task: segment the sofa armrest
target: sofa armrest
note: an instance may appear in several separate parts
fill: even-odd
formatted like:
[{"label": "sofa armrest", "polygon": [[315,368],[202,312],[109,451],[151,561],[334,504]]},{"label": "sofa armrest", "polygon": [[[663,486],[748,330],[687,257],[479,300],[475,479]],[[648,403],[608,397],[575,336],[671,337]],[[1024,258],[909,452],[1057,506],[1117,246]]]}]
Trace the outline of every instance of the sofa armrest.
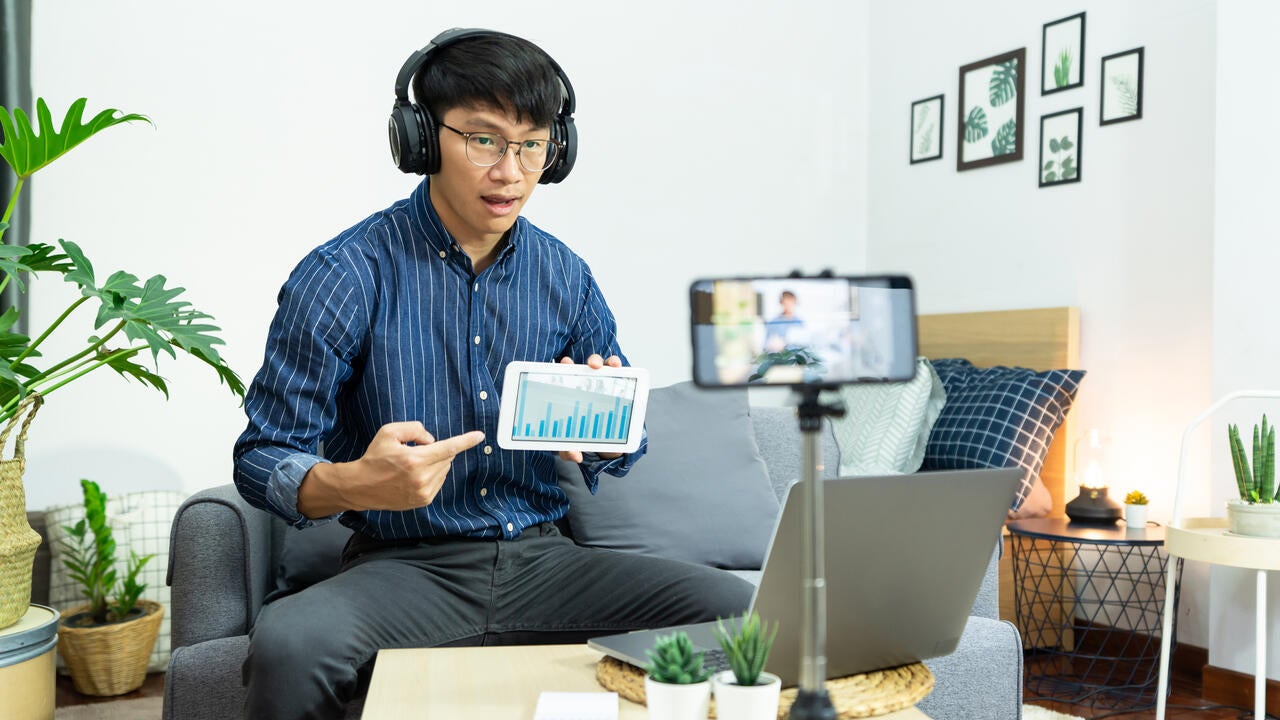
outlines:
[{"label": "sofa armrest", "polygon": [[188,646],[214,639],[245,635],[253,624],[273,577],[270,515],[247,504],[232,484],[227,484],[199,492],[187,499],[176,513],[172,527],[167,582],[171,588],[171,643],[174,648]]}]

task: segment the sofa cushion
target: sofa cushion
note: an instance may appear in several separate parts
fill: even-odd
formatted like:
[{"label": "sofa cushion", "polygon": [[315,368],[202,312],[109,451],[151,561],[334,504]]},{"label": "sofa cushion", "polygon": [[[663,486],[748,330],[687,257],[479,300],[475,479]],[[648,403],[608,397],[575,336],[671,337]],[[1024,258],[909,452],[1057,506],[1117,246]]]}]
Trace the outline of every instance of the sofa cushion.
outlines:
[{"label": "sofa cushion", "polygon": [[873,475],[916,472],[922,464],[930,431],[942,410],[947,397],[941,381],[926,358],[918,358],[914,380],[898,383],[864,383],[843,385],[838,392],[846,408],[845,416],[832,420],[833,430],[840,451],[840,476]]},{"label": "sofa cushion", "polygon": [[602,474],[597,494],[588,492],[578,465],[558,460],[561,486],[572,502],[568,518],[573,537],[580,544],[664,557],[731,569],[759,569],[780,508],[753,435],[746,391],[741,389],[702,390],[688,382],[651,390],[647,412],[648,452],[623,479]]},{"label": "sofa cushion", "polygon": [[1061,369],[1038,372],[1030,369],[1005,367],[977,368],[965,359],[941,359],[931,361],[945,388],[947,400],[928,440],[923,467],[928,470],[1021,467],[1026,470],[1012,505],[1013,511],[1019,509],[1037,481],[1055,431],[1061,425],[1072,405],[1085,371]]}]

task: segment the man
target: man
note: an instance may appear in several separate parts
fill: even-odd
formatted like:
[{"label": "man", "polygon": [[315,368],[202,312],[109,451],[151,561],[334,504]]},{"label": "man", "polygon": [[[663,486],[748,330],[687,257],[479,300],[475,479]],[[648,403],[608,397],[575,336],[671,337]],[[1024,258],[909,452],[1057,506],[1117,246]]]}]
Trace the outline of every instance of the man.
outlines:
[{"label": "man", "polygon": [[[505,451],[487,439],[494,436],[504,367],[513,360],[577,362],[596,368],[624,363],[612,314],[584,261],[519,214],[546,170],[562,179],[572,158],[572,89],[554,61],[526,40],[486,31],[450,31],[411,58],[400,76],[412,75],[417,106],[402,98],[392,119],[393,151],[400,166],[429,174],[410,197],[364,220],[304,257],[283,287],[268,338],[265,361],[246,398],[248,427],[235,446],[235,481],[245,499],[301,528],[335,516],[355,530],[337,576],[266,605],[255,624],[245,668],[248,718],[339,718],[380,648],[446,645],[576,642],[611,632],[706,620],[745,611],[752,589],[744,581],[712,568],[576,546],[552,524],[568,511],[551,452]],[[628,456],[560,455],[581,464],[583,479],[594,492],[600,473],[623,477],[646,449]],[[418,122],[434,131],[416,148]]]}]

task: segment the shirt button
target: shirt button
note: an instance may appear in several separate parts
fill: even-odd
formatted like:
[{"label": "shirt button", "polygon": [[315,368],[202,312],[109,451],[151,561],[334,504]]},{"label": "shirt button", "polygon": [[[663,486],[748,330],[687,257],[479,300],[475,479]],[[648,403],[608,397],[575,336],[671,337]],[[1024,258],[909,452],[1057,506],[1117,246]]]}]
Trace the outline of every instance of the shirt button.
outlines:
[{"label": "shirt button", "polygon": [[492,454],[492,447],[488,445],[486,445],[483,449],[484,454],[488,455]]},{"label": "shirt button", "polygon": [[487,400],[488,395],[487,392],[482,390],[479,394],[479,398],[482,400]]},{"label": "shirt button", "polygon": [[508,532],[512,532],[514,531],[514,527],[513,523],[509,522],[508,522],[506,526],[506,528]]},{"label": "shirt button", "polygon": [[439,250],[439,257],[444,258],[448,255],[447,254],[446,251],[441,250],[440,252]]},{"label": "shirt button", "polygon": [[479,286],[478,283],[475,283],[474,288],[475,292],[479,290]]},{"label": "shirt button", "polygon": [[473,342],[474,344],[479,345],[481,341],[481,339],[479,335],[478,335],[474,337]]},{"label": "shirt button", "polygon": [[487,488],[486,488],[481,487],[479,491],[480,496],[484,497],[488,494]]}]

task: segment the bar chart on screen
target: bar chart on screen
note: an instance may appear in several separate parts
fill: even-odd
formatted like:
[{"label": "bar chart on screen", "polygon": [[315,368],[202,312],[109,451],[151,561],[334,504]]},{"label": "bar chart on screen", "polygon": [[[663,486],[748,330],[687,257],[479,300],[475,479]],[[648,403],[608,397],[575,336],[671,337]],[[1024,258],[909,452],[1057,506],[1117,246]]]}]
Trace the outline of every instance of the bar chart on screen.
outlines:
[{"label": "bar chart on screen", "polygon": [[589,442],[594,441],[614,442],[627,440],[630,416],[633,410],[637,382],[634,378],[618,377],[599,377],[526,372],[519,375],[518,399],[511,436],[516,439],[565,439]]}]

